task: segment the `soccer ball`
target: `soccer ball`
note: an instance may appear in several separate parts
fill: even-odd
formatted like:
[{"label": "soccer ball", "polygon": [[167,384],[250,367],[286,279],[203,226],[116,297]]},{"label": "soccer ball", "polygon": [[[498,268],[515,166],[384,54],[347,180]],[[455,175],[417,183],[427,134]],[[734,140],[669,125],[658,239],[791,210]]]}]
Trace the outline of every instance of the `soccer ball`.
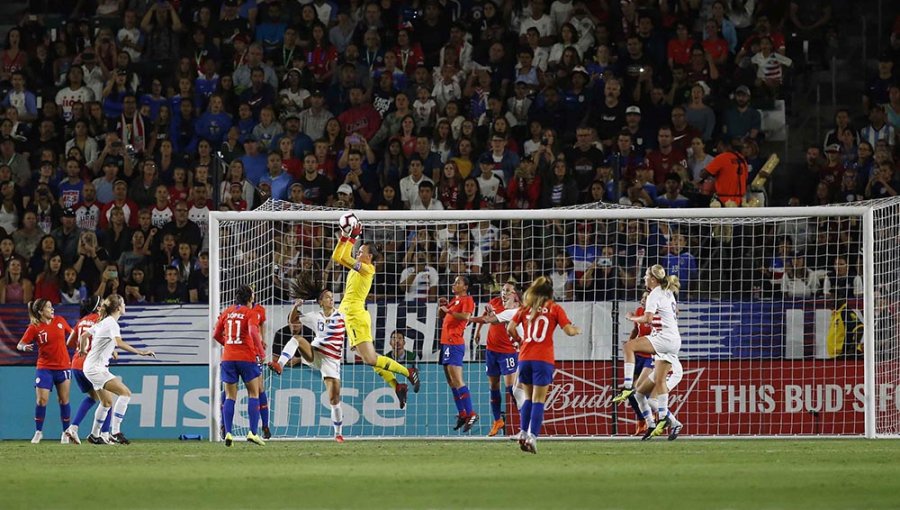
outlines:
[{"label": "soccer ball", "polygon": [[348,212],[341,216],[339,220],[339,225],[341,229],[348,232],[354,228],[359,222],[358,218],[356,216],[353,212]]}]

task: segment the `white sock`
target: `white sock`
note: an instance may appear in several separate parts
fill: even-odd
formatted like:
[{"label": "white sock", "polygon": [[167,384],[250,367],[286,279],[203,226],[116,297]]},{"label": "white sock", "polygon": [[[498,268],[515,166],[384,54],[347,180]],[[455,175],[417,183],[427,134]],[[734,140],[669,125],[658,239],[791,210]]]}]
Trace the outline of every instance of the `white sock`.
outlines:
[{"label": "white sock", "polygon": [[331,406],[331,416],[335,433],[335,435],[342,435],[342,422],[343,416],[342,407],[340,403]]},{"label": "white sock", "polygon": [[668,393],[662,393],[657,396],[657,405],[659,420],[661,421],[665,419],[668,414]]},{"label": "white sock", "polygon": [[110,407],[106,407],[100,404],[95,412],[94,420],[91,431],[91,435],[96,437],[100,435],[100,430],[110,410]]},{"label": "white sock", "polygon": [[642,415],[642,416],[648,425],[652,425],[655,421],[653,412],[652,408],[649,403],[647,396],[639,392],[635,392],[634,396]]},{"label": "white sock", "polygon": [[120,427],[125,415],[130,400],[130,396],[119,396],[114,405],[113,416],[111,423],[111,433],[114,435],[120,433]]},{"label": "white sock", "polygon": [[635,364],[626,362],[624,363],[623,384],[626,389],[631,389],[633,384],[633,377]]},{"label": "white sock", "polygon": [[277,363],[283,368],[294,356],[299,347],[299,344],[295,338],[291,338],[284,346]]},{"label": "white sock", "polygon": [[521,388],[518,384],[513,386],[513,394],[516,404],[517,409],[520,409],[522,405],[527,398],[525,390]]}]

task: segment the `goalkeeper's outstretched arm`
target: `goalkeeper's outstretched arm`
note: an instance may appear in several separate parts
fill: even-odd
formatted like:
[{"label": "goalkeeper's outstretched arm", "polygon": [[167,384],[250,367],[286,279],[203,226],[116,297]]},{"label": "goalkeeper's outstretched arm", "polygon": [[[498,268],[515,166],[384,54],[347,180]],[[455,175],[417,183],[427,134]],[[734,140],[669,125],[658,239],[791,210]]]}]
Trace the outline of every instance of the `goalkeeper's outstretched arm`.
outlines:
[{"label": "goalkeeper's outstretched arm", "polygon": [[348,238],[342,237],[336,246],[332,254],[331,259],[336,263],[348,269],[352,269],[356,261],[351,254],[353,244],[349,240]]}]

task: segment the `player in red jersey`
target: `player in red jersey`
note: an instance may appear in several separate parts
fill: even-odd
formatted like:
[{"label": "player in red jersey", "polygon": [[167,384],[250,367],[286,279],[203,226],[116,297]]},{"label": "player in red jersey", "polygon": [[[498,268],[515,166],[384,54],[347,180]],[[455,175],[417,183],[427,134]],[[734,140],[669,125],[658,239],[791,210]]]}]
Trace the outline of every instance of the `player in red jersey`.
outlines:
[{"label": "player in red jersey", "polygon": [[469,432],[479,418],[473,409],[469,390],[463,379],[463,359],[465,352],[465,342],[463,335],[468,320],[475,308],[474,300],[468,293],[469,281],[466,276],[458,276],[451,287],[455,297],[450,301],[445,298],[439,298],[439,318],[442,322],[442,326],[440,342],[441,346],[440,363],[444,368],[445,377],[453,393],[454,399],[458,412],[457,423],[453,430],[459,430],[462,426],[464,432]]},{"label": "player in red jersey", "polygon": [[225,423],[225,444],[229,447],[233,444],[232,430],[239,379],[243,380],[248,392],[248,412],[250,431],[247,436],[247,441],[262,446],[266,443],[258,434],[258,429],[260,420],[259,411],[260,367],[258,361],[258,354],[262,350],[258,321],[258,312],[253,311],[254,292],[251,287],[244,285],[239,288],[236,294],[236,304],[229,307],[219,315],[212,337],[224,347],[220,368],[222,381],[225,385],[226,398],[224,404],[223,419]]},{"label": "player in red jersey", "polygon": [[[636,352],[635,355],[636,362],[634,372],[634,380],[637,381],[636,386],[640,387],[642,383],[653,370],[654,367],[652,355],[645,353],[640,353]],[[641,410],[633,394],[629,399],[629,403],[636,415],[638,425],[634,436],[643,436],[647,429],[647,424],[644,418]],[[648,323],[635,323],[629,338],[629,340],[643,336],[649,336],[653,327]],[[639,307],[635,310],[633,315],[638,316],[643,316],[647,298],[650,293],[644,292],[641,299]]]},{"label": "player in red jersey", "polygon": [[69,402],[71,373],[69,368],[71,362],[66,346],[67,335],[71,332],[71,328],[64,318],[54,315],[54,309],[50,301],[45,299],[38,299],[28,303],[28,310],[31,323],[23,335],[17,346],[17,350],[29,352],[34,350],[33,342],[38,341],[38,356],[35,383],[36,397],[35,420],[35,434],[31,442],[35,444],[39,443],[43,436],[43,427],[50,390],[55,386],[57,390],[63,432],[60,442],[67,445],[70,441],[65,431],[69,428],[71,411]]},{"label": "player in red jersey", "polygon": [[501,410],[500,376],[503,376],[508,395],[515,398],[517,409],[524,400],[524,393],[516,384],[516,374],[518,366],[518,343],[514,343],[506,329],[506,325],[516,313],[520,305],[519,292],[514,283],[508,281],[501,289],[501,295],[491,300],[482,316],[469,319],[469,322],[478,324],[474,337],[479,338],[482,324],[489,324],[485,361],[488,380],[489,378],[491,406],[494,421],[488,437],[496,436],[505,425]]},{"label": "player in red jersey", "polygon": [[[72,378],[78,385],[85,397],[78,408],[66,433],[72,442],[80,444],[78,430],[81,422],[94,405],[100,401],[100,395],[94,390],[93,385],[84,374],[83,367],[86,356],[77,351],[79,336],[100,320],[98,310],[102,301],[99,296],[92,296],[82,302],[81,307],[81,318],[76,324],[68,339],[67,346],[76,348],[71,365]],[[109,432],[112,413],[109,412],[101,430],[101,435],[108,444],[112,440]],[[90,352],[90,342],[86,350]]]},{"label": "player in red jersey", "polygon": [[[525,293],[523,304],[506,327],[510,336],[521,341],[518,383],[525,391],[526,398],[520,409],[522,429],[518,438],[521,450],[536,453],[536,439],[540,433],[544,412],[544,406],[549,386],[552,382],[555,366],[553,335],[557,326],[561,327],[568,336],[581,335],[582,329],[572,324],[563,308],[553,301],[553,283],[549,278],[542,276],[535,280]],[[516,327],[520,324],[524,327],[524,336],[520,337]]]}]

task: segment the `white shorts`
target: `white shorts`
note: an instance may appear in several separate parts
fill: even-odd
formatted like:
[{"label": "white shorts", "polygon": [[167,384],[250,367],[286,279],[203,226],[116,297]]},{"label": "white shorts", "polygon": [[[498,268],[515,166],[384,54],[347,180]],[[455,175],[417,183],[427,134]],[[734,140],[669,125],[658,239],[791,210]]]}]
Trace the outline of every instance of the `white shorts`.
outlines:
[{"label": "white shorts", "polygon": [[[662,358],[657,356],[655,361],[664,361],[670,363],[672,366],[672,372],[666,375],[666,384],[668,391],[672,391],[680,382],[682,379],[684,374],[682,365],[677,356],[669,355],[665,355]],[[650,381],[653,381],[655,377],[655,371],[659,368],[655,368],[648,376]],[[655,367],[659,367],[658,363]]]},{"label": "white shorts", "polygon": [[85,376],[92,385],[95,390],[101,390],[107,382],[118,377],[111,373],[107,367],[91,368],[85,367],[83,371]]},{"label": "white shorts", "polygon": [[314,349],[313,352],[314,358],[312,362],[307,362],[304,358],[303,363],[319,370],[323,379],[328,378],[333,378],[337,380],[341,380],[341,365],[340,361],[324,355],[319,351]]},{"label": "white shorts", "polygon": [[668,355],[672,355],[676,357],[676,360],[680,349],[681,343],[680,335],[675,334],[675,335],[655,331],[648,337],[648,339],[654,348],[656,354],[662,361],[669,361],[663,356]]}]

